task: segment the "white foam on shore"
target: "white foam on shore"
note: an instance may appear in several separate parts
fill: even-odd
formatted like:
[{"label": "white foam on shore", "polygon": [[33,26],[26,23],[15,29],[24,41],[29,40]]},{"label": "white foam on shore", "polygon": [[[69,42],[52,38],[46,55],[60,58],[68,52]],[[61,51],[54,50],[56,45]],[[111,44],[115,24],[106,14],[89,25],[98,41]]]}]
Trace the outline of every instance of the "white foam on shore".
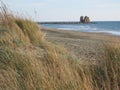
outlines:
[{"label": "white foam on shore", "polygon": [[120,32],[116,31],[97,31],[97,33],[107,33],[120,36]]},{"label": "white foam on shore", "polygon": [[83,28],[80,27],[79,29],[77,28],[59,28],[57,29],[64,30],[72,30],[76,31],[89,32],[102,33],[106,33],[115,35],[119,35],[120,37],[120,29],[119,31],[107,30],[101,30],[97,28],[85,27],[87,28],[83,27],[85,28],[81,27]]}]

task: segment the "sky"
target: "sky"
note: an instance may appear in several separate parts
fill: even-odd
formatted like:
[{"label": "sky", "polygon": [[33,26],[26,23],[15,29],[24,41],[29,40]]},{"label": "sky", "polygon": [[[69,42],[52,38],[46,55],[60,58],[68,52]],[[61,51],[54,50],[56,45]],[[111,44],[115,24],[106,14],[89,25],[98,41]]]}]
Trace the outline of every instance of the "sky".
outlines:
[{"label": "sky", "polygon": [[13,11],[13,13],[18,14],[34,19],[36,21],[79,21],[80,16],[89,16],[92,22],[93,21],[120,21],[120,0],[4,0],[4,1],[7,5],[9,9]]}]

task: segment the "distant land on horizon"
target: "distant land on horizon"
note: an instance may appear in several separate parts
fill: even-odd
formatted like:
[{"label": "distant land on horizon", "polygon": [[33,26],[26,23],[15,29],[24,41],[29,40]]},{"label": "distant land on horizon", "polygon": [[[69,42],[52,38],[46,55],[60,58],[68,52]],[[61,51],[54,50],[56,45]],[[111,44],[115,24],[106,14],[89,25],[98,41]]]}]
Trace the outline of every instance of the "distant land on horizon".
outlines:
[{"label": "distant land on horizon", "polygon": [[[70,21],[68,20],[68,21],[64,21],[64,20],[62,21],[61,19],[60,21],[37,21],[38,24],[80,24],[80,23],[82,24],[80,21]],[[104,20],[103,21],[90,21],[89,23],[93,23],[93,24],[98,22],[120,22],[120,20],[119,21],[112,21],[112,20],[111,21],[104,21]],[[88,24],[88,23],[87,24]]]}]

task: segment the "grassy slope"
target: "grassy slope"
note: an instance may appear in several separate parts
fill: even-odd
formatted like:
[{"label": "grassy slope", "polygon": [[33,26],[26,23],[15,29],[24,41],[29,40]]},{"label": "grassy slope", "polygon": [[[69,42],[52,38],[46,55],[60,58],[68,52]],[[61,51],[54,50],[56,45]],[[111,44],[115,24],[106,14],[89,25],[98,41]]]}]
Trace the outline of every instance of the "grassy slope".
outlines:
[{"label": "grassy slope", "polygon": [[107,47],[105,50],[105,55],[102,59],[100,63],[97,65],[82,65],[81,66],[80,61],[78,61],[69,54],[65,49],[46,41],[44,38],[45,34],[40,31],[40,27],[35,23],[29,20],[14,17],[13,15],[9,16],[8,17],[6,13],[3,9],[3,12],[1,12],[2,22],[1,20],[0,35],[0,90],[8,90],[6,89],[13,90],[119,90],[120,88],[120,68],[119,64],[120,60],[119,55],[120,55],[120,51],[118,46]]}]

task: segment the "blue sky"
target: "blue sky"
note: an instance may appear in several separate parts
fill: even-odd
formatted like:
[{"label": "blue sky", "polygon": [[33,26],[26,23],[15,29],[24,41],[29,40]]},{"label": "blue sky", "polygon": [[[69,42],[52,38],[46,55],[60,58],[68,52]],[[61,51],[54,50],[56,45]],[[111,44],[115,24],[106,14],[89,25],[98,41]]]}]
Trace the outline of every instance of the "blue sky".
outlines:
[{"label": "blue sky", "polygon": [[35,21],[78,21],[80,16],[82,15],[84,16],[88,16],[90,17],[92,21],[120,21],[120,0],[4,0],[5,3],[7,3],[9,9],[10,8],[15,14],[15,12],[19,12],[21,16],[22,14],[28,17],[32,17]]}]

